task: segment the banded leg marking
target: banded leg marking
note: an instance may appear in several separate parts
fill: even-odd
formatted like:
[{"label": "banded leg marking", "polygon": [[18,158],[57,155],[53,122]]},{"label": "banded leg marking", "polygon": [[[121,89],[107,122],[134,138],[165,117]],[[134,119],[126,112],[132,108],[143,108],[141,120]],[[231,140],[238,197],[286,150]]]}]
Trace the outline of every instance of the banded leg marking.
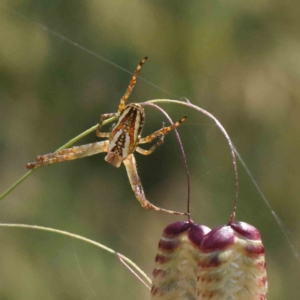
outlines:
[{"label": "banded leg marking", "polygon": [[78,159],[84,157],[93,155],[104,152],[107,152],[109,141],[103,141],[80,146],[76,146],[71,148],[64,149],[57,152],[51,153],[37,157],[36,162],[27,163],[26,168],[31,169],[38,167],[52,164],[60,162]]},{"label": "banded leg marking", "polygon": [[164,143],[164,139],[165,135],[161,135],[163,136],[160,136],[158,141],[148,150],[143,149],[139,147],[136,148],[136,151],[143,155],[149,155],[153,153],[156,149]]},{"label": "banded leg marking", "polygon": [[172,130],[180,125],[185,121],[187,117],[185,116],[178,121],[172,125],[167,127],[164,127],[149,135],[144,138],[141,138],[138,143],[139,144],[143,144],[151,142],[154,139],[159,136],[165,135]]},{"label": "banded leg marking", "polygon": [[120,115],[123,110],[124,110],[126,101],[127,101],[136,83],[136,79],[140,70],[142,67],[142,66],[147,59],[147,57],[145,57],[138,65],[132,77],[127,89],[125,93],[121,99],[118,108],[118,113],[116,114]]}]

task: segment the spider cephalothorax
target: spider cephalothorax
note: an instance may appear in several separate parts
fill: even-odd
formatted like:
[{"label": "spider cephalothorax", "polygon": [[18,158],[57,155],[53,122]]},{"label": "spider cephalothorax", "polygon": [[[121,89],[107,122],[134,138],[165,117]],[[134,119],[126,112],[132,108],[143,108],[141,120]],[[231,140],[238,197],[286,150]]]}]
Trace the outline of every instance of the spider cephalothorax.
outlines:
[{"label": "spider cephalothorax", "polygon": [[[119,167],[123,161],[126,168],[130,183],[137,199],[143,207],[173,214],[186,214],[157,207],[150,203],[146,198],[137,171],[135,158],[133,154],[136,151],[144,155],[149,155],[159,146],[164,142],[164,136],[170,131],[178,126],[185,121],[186,117],[184,117],[177,122],[170,126],[162,128],[144,138],[140,136],[142,130],[145,122],[145,113],[143,107],[139,104],[125,104],[131,93],[135,85],[137,76],[141,68],[147,57],[145,57],[139,64],[135,71],[125,94],[121,99],[116,113],[102,114],[100,120],[97,130],[97,136],[103,138],[108,138],[107,140],[65,149],[52,153],[36,157],[36,162],[28,163],[27,168],[32,169],[41,166],[69,160],[72,160],[105,152],[107,152],[105,160],[115,167]],[[110,132],[101,132],[100,130],[104,120],[114,116],[118,118],[116,125],[115,124]],[[141,149],[138,145],[152,142],[156,137],[158,140],[149,150]]]}]

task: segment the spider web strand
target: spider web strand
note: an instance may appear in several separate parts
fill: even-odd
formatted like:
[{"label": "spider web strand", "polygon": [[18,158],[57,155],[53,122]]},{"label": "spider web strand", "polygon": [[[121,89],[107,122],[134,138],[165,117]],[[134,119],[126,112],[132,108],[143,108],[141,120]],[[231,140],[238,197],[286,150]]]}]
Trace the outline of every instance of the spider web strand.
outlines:
[{"label": "spider web strand", "polygon": [[[95,57],[100,60],[104,61],[105,63],[109,64],[122,71],[128,74],[132,75],[133,73],[125,68],[124,68],[108,59],[76,42],[67,37],[60,33],[51,29],[44,25],[32,20],[25,15],[15,10],[8,5],[4,4],[0,4],[0,7],[4,7],[9,11],[15,15],[20,19],[29,23],[30,23],[41,30],[46,32],[62,41],[71,45],[90,55]],[[178,97],[178,96],[155,84],[142,77],[138,78],[153,87],[163,92],[172,96]]]}]

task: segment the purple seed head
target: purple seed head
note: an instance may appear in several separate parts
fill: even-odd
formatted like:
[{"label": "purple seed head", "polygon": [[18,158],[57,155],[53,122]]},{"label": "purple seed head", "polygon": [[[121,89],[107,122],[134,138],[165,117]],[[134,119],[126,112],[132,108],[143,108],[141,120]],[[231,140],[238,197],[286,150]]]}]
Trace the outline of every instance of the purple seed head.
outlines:
[{"label": "purple seed head", "polygon": [[178,235],[186,231],[190,228],[191,224],[189,222],[185,221],[180,221],[173,223],[169,225],[164,229],[163,233],[163,237],[169,238],[173,238]]},{"label": "purple seed head", "polygon": [[192,243],[194,243],[197,247],[201,247],[200,246],[204,237],[207,233],[211,231],[212,230],[208,227],[203,225],[192,224],[190,229],[188,233],[188,236]]},{"label": "purple seed head", "polygon": [[234,243],[235,238],[235,234],[233,230],[230,226],[221,226],[223,227],[218,227],[214,229],[207,234],[205,236],[202,241],[201,248],[202,251],[207,252],[215,251],[219,250],[223,250],[229,246],[233,243]]},{"label": "purple seed head", "polygon": [[230,225],[230,226],[232,229],[243,237],[252,240],[261,240],[261,237],[259,231],[253,226],[244,222],[235,222],[231,224]]}]

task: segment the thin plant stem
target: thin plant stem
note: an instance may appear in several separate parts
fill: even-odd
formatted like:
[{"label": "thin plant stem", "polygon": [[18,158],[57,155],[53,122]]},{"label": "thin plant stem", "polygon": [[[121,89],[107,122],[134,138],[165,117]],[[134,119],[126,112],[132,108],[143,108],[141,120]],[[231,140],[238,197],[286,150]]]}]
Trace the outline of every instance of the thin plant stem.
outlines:
[{"label": "thin plant stem", "polygon": [[152,100],[148,100],[147,102],[154,103],[173,103],[183,105],[199,111],[201,112],[210,118],[215,121],[216,124],[219,128],[225,137],[229,145],[232,158],[233,165],[235,176],[235,196],[233,208],[233,211],[230,217],[229,224],[233,222],[235,218],[237,205],[238,197],[238,174],[236,157],[234,147],[228,134],[225,129],[222,125],[218,120],[217,118],[207,111],[193,104],[189,101],[186,102],[177,100],[163,99],[156,99]]},{"label": "thin plant stem", "polygon": [[[96,130],[98,124],[97,124],[85,131],[80,134],[74,138],[70,140],[65,144],[58,148],[55,152],[56,152],[69,147],[87,135]],[[0,195],[0,200],[4,199],[7,195],[11,192],[28,177],[32,174],[34,170],[38,168],[39,167],[35,167],[35,168],[31,170],[26,173],[19,179],[8,188],[4,193]],[[116,117],[115,116],[108,119],[103,122],[103,125],[105,125],[116,120]]]},{"label": "thin plant stem", "polygon": [[32,172],[33,174],[34,169],[31,170],[26,173],[14,183],[2,194],[1,193],[0,200],[4,199],[10,192],[11,192],[20,184],[30,175],[31,175]]},{"label": "thin plant stem", "polygon": [[[54,233],[66,236],[80,240],[98,247],[114,255],[120,260],[120,256],[124,262],[130,266],[129,270],[131,271],[130,268],[132,268],[133,269],[151,285],[151,280],[141,268],[140,268],[132,261],[130,259],[108,247],[101,244],[92,240],[79,235],[64,231],[52,228],[34,225],[20,224],[0,223],[0,227],[11,228],[18,228],[31,229],[45,231]],[[145,283],[146,287],[148,287],[147,283],[146,285]]]},{"label": "thin plant stem", "polygon": [[[193,223],[193,222],[190,215],[190,178],[189,173],[186,156],[182,142],[179,134],[177,128],[174,129],[174,130],[181,150],[184,163],[185,171],[186,171],[187,187],[187,207],[188,219],[189,223]],[[145,106],[146,105],[153,106],[164,114],[172,126],[174,124],[171,118],[166,111],[159,106],[153,103],[149,102],[140,103],[140,104]]]},{"label": "thin plant stem", "polygon": [[147,284],[143,278],[141,278],[141,276],[131,267],[125,262],[124,257],[123,255],[119,254],[118,255],[119,261],[136,277],[137,277],[139,281],[141,281],[150,291],[151,289],[150,285]]}]

